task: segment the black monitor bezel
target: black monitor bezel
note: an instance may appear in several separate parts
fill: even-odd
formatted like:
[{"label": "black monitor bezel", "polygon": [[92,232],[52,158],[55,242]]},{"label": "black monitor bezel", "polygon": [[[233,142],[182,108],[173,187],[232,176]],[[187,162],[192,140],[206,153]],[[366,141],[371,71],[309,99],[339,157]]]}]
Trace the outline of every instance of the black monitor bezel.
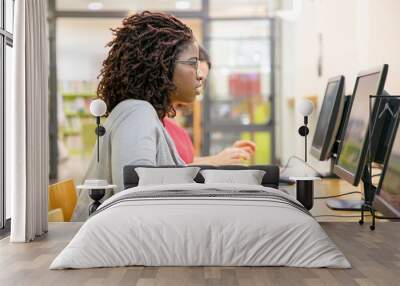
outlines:
[{"label": "black monitor bezel", "polygon": [[382,189],[383,182],[385,178],[385,174],[386,174],[390,157],[392,153],[393,145],[396,139],[396,136],[400,136],[400,134],[396,134],[400,131],[399,127],[400,119],[400,115],[398,115],[396,119],[395,125],[391,134],[383,165],[383,167],[379,181],[376,194],[375,195],[373,203],[373,206],[385,215],[393,216],[398,214],[393,213],[387,205],[386,201],[380,196],[380,193]]},{"label": "black monitor bezel", "polygon": [[[327,130],[327,134],[331,134],[333,135],[329,138],[329,142],[327,142],[328,136],[325,136],[322,143],[320,148],[313,145],[314,139],[313,139],[311,147],[310,152],[314,157],[320,161],[326,160],[330,158],[332,154],[332,150],[340,124],[340,120],[342,116],[344,103],[344,90],[345,78],[342,74],[328,79],[324,95],[324,100],[328,89],[328,88],[331,83],[338,82],[338,92],[336,96],[334,105],[332,110],[332,114],[328,124]],[[320,114],[317,122],[317,126],[320,119],[321,114]],[[314,137],[318,135],[315,132]],[[335,120],[331,119],[335,116]]]},{"label": "black monitor bezel", "polygon": [[[388,71],[388,66],[389,65],[385,64],[379,68],[375,68],[360,72],[357,76],[353,91],[349,108],[346,116],[346,120],[345,127],[341,135],[340,142],[338,150],[338,155],[334,163],[333,172],[341,178],[345,180],[355,186],[358,186],[365,167],[368,148],[368,134],[369,128],[367,128],[362,145],[359,163],[354,174],[348,170],[338,164],[341,152],[342,151],[344,142],[343,141],[347,128],[355,97],[355,96],[360,78],[369,75],[379,73],[379,79],[378,84],[376,90],[376,94],[370,94],[373,95],[379,95],[383,92],[386,79]],[[373,110],[371,116],[373,120],[369,119],[368,126],[373,122],[374,125],[377,114],[378,105],[374,104]],[[372,131],[373,133],[374,126],[372,126]]]}]

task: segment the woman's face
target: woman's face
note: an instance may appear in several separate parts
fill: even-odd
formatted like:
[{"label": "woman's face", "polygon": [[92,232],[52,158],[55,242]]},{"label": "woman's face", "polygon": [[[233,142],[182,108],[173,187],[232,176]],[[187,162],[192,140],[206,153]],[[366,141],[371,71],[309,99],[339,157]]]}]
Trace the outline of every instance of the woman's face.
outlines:
[{"label": "woman's face", "polygon": [[204,84],[204,82],[205,82],[207,78],[209,73],[209,69],[208,64],[206,61],[200,61],[199,64],[199,68],[201,72],[203,79],[202,79]]},{"label": "woman's face", "polygon": [[171,96],[171,100],[173,104],[183,104],[192,103],[195,99],[195,97],[201,93],[201,89],[202,83],[203,78],[200,69],[196,65],[196,60],[199,65],[198,58],[199,51],[198,46],[195,42],[187,45],[185,49],[179,54],[175,66],[173,77],[173,82],[176,87],[175,92]]}]

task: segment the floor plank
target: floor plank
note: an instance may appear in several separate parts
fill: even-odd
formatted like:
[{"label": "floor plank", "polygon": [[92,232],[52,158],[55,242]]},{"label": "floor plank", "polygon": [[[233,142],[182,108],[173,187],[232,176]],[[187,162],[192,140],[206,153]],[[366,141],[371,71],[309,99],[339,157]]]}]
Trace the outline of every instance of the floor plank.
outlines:
[{"label": "floor plank", "polygon": [[109,285],[168,286],[191,285],[201,286],[216,285],[260,286],[269,285],[372,285],[397,286],[400,269],[400,224],[395,222],[378,222],[376,231],[370,231],[367,225],[361,226],[353,222],[322,222],[321,224],[330,237],[344,253],[352,264],[353,269],[315,269],[280,267],[124,267],[77,270],[49,270],[48,267],[57,254],[63,249],[80,227],[82,223],[50,223],[49,228],[49,233],[29,244],[9,243],[8,238],[0,240],[0,285],[4,286],[13,285]]}]

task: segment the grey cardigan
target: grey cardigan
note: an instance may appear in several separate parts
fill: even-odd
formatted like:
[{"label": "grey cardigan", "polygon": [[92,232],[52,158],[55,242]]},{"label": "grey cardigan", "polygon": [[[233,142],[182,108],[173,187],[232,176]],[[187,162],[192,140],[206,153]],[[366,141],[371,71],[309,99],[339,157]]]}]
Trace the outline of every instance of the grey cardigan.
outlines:
[{"label": "grey cardigan", "polygon": [[[184,165],[185,163],[180,157],[172,140],[159,119],[155,110],[151,104],[146,101],[140,100],[129,99],[121,102],[113,109],[104,125],[106,132],[104,136],[100,137],[100,155],[99,162],[97,162],[97,146],[95,146],[90,164],[84,178],[87,179],[105,179],[111,184],[118,185],[114,192],[123,191],[123,167],[126,165]],[[74,212],[73,221],[84,221],[88,216],[88,207],[92,200],[88,196],[88,191],[80,191],[77,205]],[[108,198],[112,193],[108,192],[104,198]]]}]

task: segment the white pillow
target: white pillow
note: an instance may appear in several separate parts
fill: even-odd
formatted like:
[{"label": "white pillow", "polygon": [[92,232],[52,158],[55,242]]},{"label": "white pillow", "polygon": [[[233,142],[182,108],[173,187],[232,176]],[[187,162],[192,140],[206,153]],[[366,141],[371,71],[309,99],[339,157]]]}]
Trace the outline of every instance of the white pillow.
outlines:
[{"label": "white pillow", "polygon": [[153,185],[177,184],[190,183],[195,183],[194,179],[201,168],[197,167],[193,167],[171,168],[153,168],[139,167],[134,169],[138,175],[139,179],[138,186]]},{"label": "white pillow", "polygon": [[266,172],[261,170],[221,170],[207,169],[200,172],[204,178],[206,183],[231,183],[242,184],[257,185],[261,185],[264,176]]}]

